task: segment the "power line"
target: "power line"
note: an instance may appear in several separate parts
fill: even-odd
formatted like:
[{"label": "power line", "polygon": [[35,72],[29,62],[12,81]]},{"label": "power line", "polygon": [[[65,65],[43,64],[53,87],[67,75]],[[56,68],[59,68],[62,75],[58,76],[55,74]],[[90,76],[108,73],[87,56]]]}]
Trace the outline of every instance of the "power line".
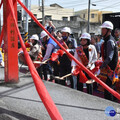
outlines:
[{"label": "power line", "polygon": [[[117,2],[117,3],[110,5],[100,9],[101,10],[108,8],[112,6],[112,8],[118,6],[120,3],[120,2]],[[116,6],[116,4],[117,4],[117,5]]]},{"label": "power line", "polygon": [[73,7],[81,5],[87,5],[87,3],[82,3],[84,4],[79,3],[81,4],[77,4],[70,6],[65,6],[68,7]]},{"label": "power line", "polygon": [[[96,3],[100,2],[104,3],[103,2],[103,0],[98,0],[99,1],[94,1],[91,3]],[[104,2],[109,1],[109,0],[105,0],[104,1]],[[110,0],[111,2],[112,1],[114,0]]]},{"label": "power line", "polygon": [[[75,7],[79,6],[82,7],[86,5],[86,8],[85,9],[87,8],[87,6],[88,5],[86,1],[82,2],[79,3],[79,0],[73,0],[73,1],[69,1],[69,4],[68,1],[65,1],[65,2],[61,1],[63,5],[63,8],[74,8],[75,9]],[[104,6],[104,4],[106,5],[108,5],[107,3],[109,2],[110,3],[110,1],[113,1],[113,0],[104,0],[104,3],[103,2],[102,0],[97,0],[92,2],[92,3],[96,4],[95,3],[99,3],[99,5],[96,6],[101,6],[102,5],[102,6]],[[106,9],[112,6],[112,8],[111,9],[119,5],[118,5],[120,2],[118,2],[108,6],[106,6],[102,8],[98,8],[100,10]],[[77,4],[75,4],[76,2],[78,2]],[[54,10],[54,9],[50,9],[50,10]],[[103,3],[100,5],[100,3]],[[55,1],[53,0],[52,2]],[[59,2],[58,5],[59,5]],[[106,2],[108,2],[106,3]],[[65,4],[65,3],[67,3]],[[56,3],[57,4],[57,3]],[[74,3],[74,4],[73,3]],[[47,11],[48,11],[48,10]]]}]

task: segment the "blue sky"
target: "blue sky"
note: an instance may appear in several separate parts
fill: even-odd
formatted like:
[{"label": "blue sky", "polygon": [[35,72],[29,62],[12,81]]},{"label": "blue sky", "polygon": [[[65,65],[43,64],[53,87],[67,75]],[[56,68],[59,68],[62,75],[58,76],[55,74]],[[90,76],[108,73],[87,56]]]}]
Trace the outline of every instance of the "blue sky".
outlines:
[{"label": "blue sky", "polygon": [[[58,0],[60,1],[56,0],[44,0],[45,6],[49,6],[51,4],[56,3],[62,6],[62,7],[69,8],[74,8],[75,11],[83,9],[87,9],[88,7],[88,0]],[[116,1],[112,0],[91,0],[91,9],[98,9],[104,11],[109,11],[120,12],[120,7],[119,9],[120,4],[120,0],[114,0]],[[31,0],[31,4],[38,4],[38,0]],[[96,5],[97,6],[92,6],[92,3]],[[41,3],[42,0],[40,0]]]}]

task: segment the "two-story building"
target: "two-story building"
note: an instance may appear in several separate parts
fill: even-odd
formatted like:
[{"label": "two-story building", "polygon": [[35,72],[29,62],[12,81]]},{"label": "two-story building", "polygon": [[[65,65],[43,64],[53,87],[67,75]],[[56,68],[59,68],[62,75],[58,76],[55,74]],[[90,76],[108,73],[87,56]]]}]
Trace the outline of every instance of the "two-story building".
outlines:
[{"label": "two-story building", "polygon": [[[108,13],[112,13],[112,11],[100,11],[96,9],[90,9],[90,23],[102,23],[102,15]],[[84,10],[77,11],[73,14],[79,16],[81,16],[79,17],[87,21],[88,19],[88,9],[84,9]]]},{"label": "two-story building", "polygon": [[[74,14],[74,9],[70,9],[64,8],[57,4],[52,4],[49,6],[44,6],[44,15],[45,19],[56,20],[70,21],[70,16],[73,16]],[[42,6],[40,6],[40,7],[36,5],[32,5],[31,8],[31,12],[38,18],[42,18]]]}]

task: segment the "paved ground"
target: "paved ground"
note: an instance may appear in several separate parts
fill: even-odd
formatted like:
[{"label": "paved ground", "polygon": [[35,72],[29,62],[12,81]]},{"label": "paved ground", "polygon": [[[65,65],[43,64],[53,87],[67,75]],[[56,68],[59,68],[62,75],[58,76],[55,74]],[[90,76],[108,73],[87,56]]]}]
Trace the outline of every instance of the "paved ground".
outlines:
[{"label": "paved ground", "polygon": [[[102,98],[96,97],[76,90],[53,83],[45,81],[43,81],[49,93],[57,107],[64,120],[120,120],[120,104],[105,100]],[[30,75],[28,75],[21,73],[19,74],[20,78],[20,79],[19,83],[15,84],[4,84],[4,68],[0,68],[0,120],[50,120],[49,114],[47,112],[42,102],[37,93],[32,79]],[[105,110],[107,106],[112,106],[118,113],[113,117],[108,116],[105,114]]]}]

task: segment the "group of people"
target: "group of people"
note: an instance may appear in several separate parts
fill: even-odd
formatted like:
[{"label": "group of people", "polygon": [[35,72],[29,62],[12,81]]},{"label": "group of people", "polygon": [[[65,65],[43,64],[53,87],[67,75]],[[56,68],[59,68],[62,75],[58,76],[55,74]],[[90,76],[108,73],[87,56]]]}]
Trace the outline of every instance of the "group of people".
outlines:
[{"label": "group of people", "polygon": [[[117,40],[111,35],[113,28],[113,24],[109,21],[105,21],[101,26],[101,30],[102,40],[99,35],[98,37],[92,36],[88,33],[82,33],[77,43],[74,37],[71,36],[71,30],[69,27],[65,27],[60,31],[55,32],[55,27],[50,20],[49,26],[45,27],[48,31],[58,42],[84,66],[91,71],[96,67],[96,63],[98,60],[102,62],[99,66],[99,69],[94,73],[97,74],[101,80],[105,82],[108,86],[112,88],[113,86],[112,82],[114,74],[118,74],[115,71],[117,66],[118,60],[118,49],[117,44],[119,43],[120,39],[117,38]],[[48,75],[47,75],[49,72],[50,76],[50,81],[56,80],[54,81],[57,83],[66,86],[66,85],[69,80],[70,86],[70,87],[78,90],[83,91],[83,86],[86,84],[88,94],[93,94],[93,82],[94,82],[89,75],[89,74],[84,71],[80,66],[76,64],[76,62],[69,57],[69,55],[64,52],[63,55],[59,56],[55,61],[51,61],[50,58],[52,54],[52,53],[56,53],[59,49],[61,49],[51,37],[44,31],[42,31],[40,35],[40,42],[37,35],[32,35],[31,39],[30,40],[32,44],[30,45],[31,49],[30,48],[29,54],[32,60],[40,60],[41,62],[36,68],[39,74],[42,79],[47,80]],[[116,99],[113,95],[106,90],[104,88],[104,98],[106,99],[115,101]],[[57,76],[62,77],[70,73],[72,73],[64,80],[56,79],[55,76]],[[25,62],[23,59],[25,55],[21,54],[19,55],[20,61]],[[78,73],[76,74],[75,70],[78,70]],[[46,65],[42,63],[46,61]],[[107,72],[111,71],[111,75]],[[120,29],[116,29],[117,32]],[[104,80],[101,79],[104,78]],[[98,40],[97,42],[95,41]],[[107,73],[105,74],[102,73]]]}]

